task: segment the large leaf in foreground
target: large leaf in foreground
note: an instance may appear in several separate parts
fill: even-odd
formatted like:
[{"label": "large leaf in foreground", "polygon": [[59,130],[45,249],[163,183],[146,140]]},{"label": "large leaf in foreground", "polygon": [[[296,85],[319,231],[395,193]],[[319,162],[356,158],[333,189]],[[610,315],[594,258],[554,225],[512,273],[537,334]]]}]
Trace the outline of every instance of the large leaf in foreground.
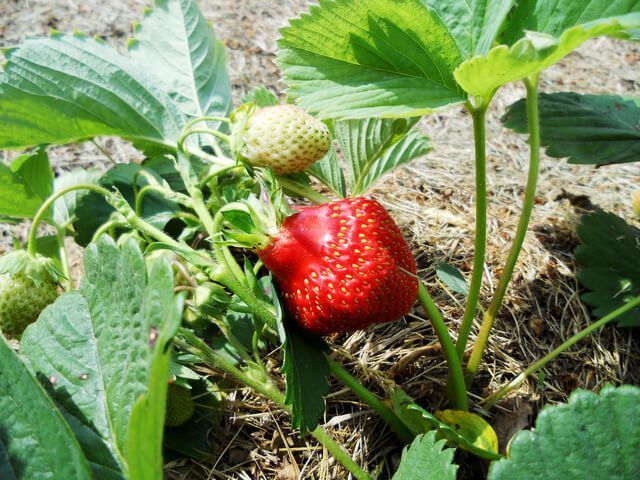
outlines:
[{"label": "large leaf in foreground", "polygon": [[[168,358],[165,354],[166,344],[180,318],[173,292],[173,283],[170,264],[164,259],[156,260],[148,274],[143,256],[134,240],[128,240],[120,250],[110,238],[105,236],[87,248],[85,255],[85,276],[80,290],[66,294],[44,311],[39,320],[24,332],[21,344],[22,351],[36,373],[49,387],[51,394],[66,414],[97,477],[110,479],[126,476],[131,462],[148,462],[150,471],[158,473],[161,463],[161,430],[152,418],[141,419],[140,416],[163,416],[164,402],[162,389],[167,387]],[[149,395],[143,402],[156,403],[153,407],[135,406],[142,395]],[[143,436],[147,445],[136,447],[130,441],[139,441]],[[137,447],[141,458],[131,458]]]},{"label": "large leaf in foreground", "polygon": [[[213,31],[199,9],[196,0],[156,0],[153,9],[146,11],[143,20],[134,27],[134,38],[129,45],[129,53],[146,71],[152,74],[183,112],[190,117],[217,116],[225,116],[231,109],[231,87],[225,64],[224,45],[216,39]],[[210,122],[218,127],[217,122]]]},{"label": "large leaf in foreground", "polygon": [[171,99],[149,80],[149,76],[130,60],[100,41],[81,35],[64,35],[57,33],[48,38],[27,39],[19,48],[9,50],[0,88],[0,148],[18,148],[42,144],[70,143],[102,135],[117,135],[131,140],[169,147],[174,147],[185,120]]},{"label": "large leaf in foreground", "polygon": [[[593,313],[598,317],[602,317],[623,305],[628,301],[640,295],[640,229],[628,224],[621,218],[611,213],[598,211],[583,217],[577,231],[582,244],[576,248],[575,256],[580,267],[577,275],[580,282],[589,292],[582,295],[583,301],[594,307]],[[616,318],[619,326],[640,326],[640,306]]]},{"label": "large leaf in foreground", "polygon": [[431,431],[416,438],[413,443],[404,449],[400,465],[392,480],[455,480],[456,477],[457,465],[453,464],[454,449],[445,448],[445,440],[436,441],[436,431]]},{"label": "large leaf in foreground", "polygon": [[[635,102],[616,95],[582,95],[570,92],[539,94],[539,105],[541,144],[548,146],[546,154],[555,158],[569,157],[569,163],[602,165],[640,161],[640,108]],[[502,119],[505,125],[519,133],[528,133],[525,99],[511,105]]]},{"label": "large leaf in foreground", "polygon": [[529,480],[546,478],[567,480],[592,479],[622,480],[640,478],[640,389],[634,386],[626,385],[618,388],[604,387],[599,395],[581,389],[571,394],[567,404],[545,407],[538,416],[535,431],[522,431],[511,441],[509,458],[492,464],[489,473],[489,480]]},{"label": "large leaf in foreground", "polygon": [[487,97],[502,85],[534,75],[557,62],[583,43],[592,38],[605,35],[628,38],[630,30],[640,28],[640,12],[616,17],[594,20],[585,24],[573,26],[565,30],[557,37],[550,34],[530,31],[511,46],[501,45],[492,48],[487,55],[474,57],[461,64],[455,71],[455,78],[465,91],[471,95]]},{"label": "large leaf in foreground", "polygon": [[291,21],[289,26],[282,29],[278,59],[291,96],[299,99],[301,106],[324,117],[350,118],[419,116],[448,105],[464,101],[465,97],[453,78],[453,71],[463,59],[454,38],[435,12],[418,0],[398,0],[391,2],[384,0],[321,0],[319,6],[311,6],[310,13]]},{"label": "large leaf in foreground", "polygon": [[4,480],[33,479],[92,479],[91,471],[82,451],[69,426],[39,383],[0,335],[0,412],[0,477]]}]

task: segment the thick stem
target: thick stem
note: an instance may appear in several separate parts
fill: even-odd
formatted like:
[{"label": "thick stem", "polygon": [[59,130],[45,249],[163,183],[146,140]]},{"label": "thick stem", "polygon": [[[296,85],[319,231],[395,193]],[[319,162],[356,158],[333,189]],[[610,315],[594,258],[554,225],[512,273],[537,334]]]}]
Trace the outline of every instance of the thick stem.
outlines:
[{"label": "thick stem", "polygon": [[320,204],[329,202],[332,200],[308,186],[299,183],[284,177],[278,176],[277,178],[278,182],[284,190],[296,195],[299,195],[315,203]]},{"label": "thick stem", "polygon": [[468,410],[469,408],[465,382],[461,363],[454,344],[450,336],[440,311],[422,283],[419,283],[418,299],[425,310],[437,335],[447,361],[449,373],[449,379],[455,407],[460,410]]},{"label": "thick stem", "polygon": [[487,218],[486,169],[486,139],[485,124],[487,105],[483,105],[478,108],[470,107],[473,121],[475,154],[476,218],[473,268],[464,315],[461,324],[456,345],[458,357],[462,362],[470,331],[476,314],[483,276],[486,246]]},{"label": "thick stem", "polygon": [[36,244],[38,227],[41,222],[51,207],[57,199],[73,191],[80,190],[89,190],[106,197],[112,194],[106,189],[97,185],[87,184],[77,184],[61,190],[48,197],[36,213],[33,220],[30,231],[27,248],[28,253],[32,255],[36,255]]},{"label": "thick stem", "polygon": [[[273,401],[286,411],[290,412],[290,408],[284,401],[285,397],[268,375],[256,377],[240,369],[210,348],[190,331],[186,329],[180,329],[179,334],[174,341],[177,345],[201,359],[211,367],[220,369],[233,377],[239,382],[250,387],[258,393]],[[321,427],[317,427],[311,434],[323,446],[358,480],[372,480],[370,476],[355,463],[346,451],[341,448]]]},{"label": "thick stem", "polygon": [[326,358],[333,376],[350,389],[359,397],[376,411],[389,425],[404,443],[409,443],[413,440],[414,436],[411,432],[393,412],[379,399],[374,394],[364,387],[338,363],[328,356]]},{"label": "thick stem", "polygon": [[580,341],[596,330],[632,309],[640,305],[640,297],[637,297],[595,322],[566,341],[542,358],[533,363],[513,380],[493,394],[482,401],[486,408],[490,408],[506,395],[516,388],[530,376]]},{"label": "thick stem", "polygon": [[490,332],[498,312],[501,308],[503,299],[511,278],[526,235],[534,204],[538,177],[540,140],[537,90],[538,84],[538,79],[537,75],[525,80],[527,96],[527,115],[529,132],[530,158],[529,170],[522,210],[517,229],[503,272],[500,278],[490,305],[485,313],[467,368],[467,382],[471,383],[476,373],[489,337]]}]

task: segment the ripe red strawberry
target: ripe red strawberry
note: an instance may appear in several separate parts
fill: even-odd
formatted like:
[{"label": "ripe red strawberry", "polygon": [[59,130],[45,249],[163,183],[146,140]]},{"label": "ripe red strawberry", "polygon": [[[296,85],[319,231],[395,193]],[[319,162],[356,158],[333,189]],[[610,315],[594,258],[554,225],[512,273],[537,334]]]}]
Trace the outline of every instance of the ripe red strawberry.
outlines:
[{"label": "ripe red strawberry", "polygon": [[382,206],[374,200],[358,197],[310,207],[300,207],[301,211],[286,218],[279,233],[263,248],[258,251],[259,256],[275,277],[284,296],[287,309],[302,328],[317,334],[339,333],[363,329],[372,324],[396,320],[410,310],[417,296],[416,264],[409,247],[393,220]]}]

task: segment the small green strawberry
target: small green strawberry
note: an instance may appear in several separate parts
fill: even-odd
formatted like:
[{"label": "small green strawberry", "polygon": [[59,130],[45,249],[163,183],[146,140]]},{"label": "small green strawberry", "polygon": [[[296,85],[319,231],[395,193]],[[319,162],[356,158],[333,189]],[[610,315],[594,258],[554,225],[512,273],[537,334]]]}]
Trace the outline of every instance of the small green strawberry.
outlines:
[{"label": "small green strawberry", "polygon": [[45,307],[54,302],[58,294],[57,290],[59,275],[54,268],[51,260],[43,257],[33,257],[23,251],[15,251],[0,258],[0,330],[4,334],[15,338],[19,338],[27,326],[35,321]]},{"label": "small green strawberry", "polygon": [[173,384],[168,385],[165,419],[165,425],[169,427],[176,427],[184,424],[194,415],[195,405],[189,390],[183,387]]},{"label": "small green strawberry", "polygon": [[286,174],[304,171],[326,154],[330,146],[330,135],[327,126],[297,106],[291,105],[277,105],[263,108],[253,112],[242,126],[240,153],[243,158],[254,166],[269,167],[277,174]]}]

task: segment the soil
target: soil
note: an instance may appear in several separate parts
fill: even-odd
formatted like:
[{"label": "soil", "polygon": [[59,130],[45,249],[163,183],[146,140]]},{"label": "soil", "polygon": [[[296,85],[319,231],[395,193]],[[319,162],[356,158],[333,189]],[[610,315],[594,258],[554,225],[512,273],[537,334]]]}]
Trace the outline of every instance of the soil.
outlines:
[{"label": "soil", "polygon": [[[577,243],[575,226],[579,216],[595,204],[638,224],[630,206],[633,192],[640,188],[640,163],[592,169],[543,156],[537,201],[528,236],[471,398],[476,401],[508,382],[531,363],[591,322],[589,311],[580,301],[573,251]],[[447,260],[469,275],[472,264],[474,219],[473,148],[470,117],[459,106],[424,118],[419,125],[432,139],[434,151],[383,179],[371,193],[390,209],[413,246],[422,275],[455,334],[463,311],[460,298],[443,291],[434,274],[437,263]],[[288,418],[274,406],[245,390],[228,395],[219,429],[211,433],[213,447],[209,460],[198,462],[181,457],[166,464],[167,476],[178,479],[342,479],[348,476],[326,451],[307,438],[302,439],[290,430]],[[330,339],[336,355],[366,386],[384,397],[398,384],[430,411],[440,408],[447,369],[432,329],[419,309],[401,321]],[[608,327],[587,339],[543,370],[545,374],[522,385],[513,395],[488,414],[504,446],[516,431],[531,426],[542,405],[564,401],[575,388],[599,389],[605,384],[640,383],[640,341],[636,332]],[[273,60],[279,26],[306,9],[304,1],[211,0],[199,2],[219,38],[225,42],[236,101],[249,89],[262,84],[278,92],[284,88]],[[509,104],[524,96],[521,85],[509,85],[499,90],[488,116],[489,241],[482,304],[487,304],[504,262],[519,215],[528,161],[527,139],[503,128],[498,120]],[[46,34],[50,29],[77,30],[100,36],[123,51],[134,20],[141,17],[146,2],[137,0],[5,0],[0,3],[0,47],[16,45],[27,36]],[[640,96],[640,45],[608,39],[596,39],[589,42],[541,76],[541,90]],[[326,427],[344,446],[359,464],[387,479],[401,453],[397,441],[379,418],[349,392],[334,384],[327,400]],[[57,174],[74,167],[107,169],[109,165],[101,151],[89,142],[78,146],[51,147],[50,154]],[[102,138],[97,141],[118,163],[140,158],[131,146],[116,139]],[[470,460],[459,478],[482,478],[486,466]],[[2,228],[0,246],[8,247],[12,236],[24,237],[24,228]],[[6,151],[0,157],[7,162],[17,155]]]}]

